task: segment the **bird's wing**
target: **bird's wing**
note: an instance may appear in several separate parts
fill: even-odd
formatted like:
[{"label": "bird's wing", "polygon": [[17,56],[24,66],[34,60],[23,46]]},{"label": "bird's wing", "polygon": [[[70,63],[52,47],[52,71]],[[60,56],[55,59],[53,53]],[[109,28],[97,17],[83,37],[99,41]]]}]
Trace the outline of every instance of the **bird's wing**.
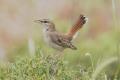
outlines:
[{"label": "bird's wing", "polygon": [[75,50],[76,49],[77,49],[66,36],[58,33],[53,33],[54,35],[55,36],[51,35],[51,37],[52,41],[58,45],[63,47],[66,48],[70,48]]}]

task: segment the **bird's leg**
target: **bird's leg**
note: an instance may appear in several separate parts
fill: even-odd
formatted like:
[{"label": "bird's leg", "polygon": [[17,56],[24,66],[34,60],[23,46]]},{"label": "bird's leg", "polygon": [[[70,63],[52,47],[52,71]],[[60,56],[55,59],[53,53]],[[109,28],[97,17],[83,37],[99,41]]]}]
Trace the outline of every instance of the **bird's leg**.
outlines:
[{"label": "bird's leg", "polygon": [[56,59],[62,58],[64,54],[63,51],[60,51],[56,50],[56,52],[54,54]]}]

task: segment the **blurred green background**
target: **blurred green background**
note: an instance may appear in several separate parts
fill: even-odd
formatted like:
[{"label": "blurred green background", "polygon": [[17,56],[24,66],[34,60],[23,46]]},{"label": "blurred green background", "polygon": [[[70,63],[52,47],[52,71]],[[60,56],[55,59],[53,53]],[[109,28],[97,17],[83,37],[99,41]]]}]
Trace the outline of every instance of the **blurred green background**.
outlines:
[{"label": "blurred green background", "polygon": [[[70,67],[74,67],[80,64],[88,66],[92,65],[91,64],[91,60],[92,58],[93,67],[95,68],[100,62],[108,60],[108,62],[110,58],[116,58],[116,57],[120,58],[119,55],[120,55],[119,51],[120,47],[119,48],[120,40],[120,10],[120,0],[96,0],[92,1],[88,0],[0,0],[0,61],[3,63],[10,62],[14,62],[16,56],[23,57],[27,55],[32,55],[32,56],[36,54],[36,50],[39,49],[45,54],[43,55],[52,55],[55,51],[46,45],[44,42],[42,34],[42,26],[33,22],[34,20],[46,18],[52,20],[55,24],[57,29],[61,32],[62,32],[66,33],[70,27],[74,24],[80,14],[84,14],[88,19],[88,23],[84,25],[84,27],[79,31],[79,35],[77,37],[74,41],[74,44],[77,46],[78,50],[74,51],[67,49],[63,52],[64,54],[64,60],[67,61]],[[119,66],[118,63],[112,69]]]}]

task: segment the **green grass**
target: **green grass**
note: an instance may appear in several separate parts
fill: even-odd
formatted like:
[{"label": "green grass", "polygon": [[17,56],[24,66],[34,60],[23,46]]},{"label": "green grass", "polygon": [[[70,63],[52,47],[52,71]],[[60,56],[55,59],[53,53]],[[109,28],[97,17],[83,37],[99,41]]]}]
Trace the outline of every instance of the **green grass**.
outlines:
[{"label": "green grass", "polygon": [[[57,59],[51,56],[48,56],[46,57],[42,55],[44,54],[36,52],[36,56],[32,57],[28,56],[30,57],[18,58],[15,59],[17,60],[13,63],[10,63],[5,65],[1,65],[0,72],[0,80],[76,80],[80,79],[82,80],[89,79],[90,75],[89,77],[90,72],[91,68],[88,73],[88,70],[82,66],[77,66],[80,68],[75,68],[73,71],[73,69],[69,67],[69,69],[67,63],[62,59],[61,58]],[[78,69],[80,70],[77,70]]]},{"label": "green grass", "polygon": [[[3,64],[1,62],[0,69],[0,80],[108,80],[106,77],[111,75],[108,75],[106,67],[107,68],[108,68],[110,64],[118,65],[117,64],[117,58],[109,58],[105,60],[103,60],[98,64],[94,64],[94,60],[92,54],[88,53],[84,56],[88,57],[86,56],[90,57],[86,60],[89,61],[91,61],[90,62],[86,64],[80,63],[76,65],[72,66],[69,63],[69,62],[61,57],[62,58],[55,58],[55,57],[51,55],[45,56],[44,53],[43,54],[41,50],[36,50],[36,52],[35,56],[27,56],[29,55],[22,57],[16,57],[14,62]],[[112,77],[112,80],[118,80],[120,79],[119,75],[119,70],[117,70],[118,72],[115,72],[114,75],[110,76]],[[111,70],[111,69],[107,69],[109,70]],[[91,65],[86,65],[89,64]],[[113,69],[115,68],[111,68]]]}]

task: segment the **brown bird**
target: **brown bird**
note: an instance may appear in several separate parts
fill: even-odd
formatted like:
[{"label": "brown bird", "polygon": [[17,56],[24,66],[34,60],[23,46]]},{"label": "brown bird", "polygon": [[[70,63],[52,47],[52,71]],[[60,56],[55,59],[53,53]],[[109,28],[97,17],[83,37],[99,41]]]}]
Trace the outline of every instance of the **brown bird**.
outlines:
[{"label": "brown bird", "polygon": [[55,24],[51,21],[47,19],[38,20],[34,20],[36,21],[34,22],[41,23],[43,27],[43,33],[45,42],[51,47],[58,50],[58,51],[62,51],[66,48],[70,48],[74,50],[78,49],[72,44],[73,37],[75,36],[76,32],[78,32],[79,28],[80,30],[86,22],[86,17],[82,15],[80,15],[78,20],[77,21],[71,28],[67,34],[64,34],[57,31],[55,27]]}]

